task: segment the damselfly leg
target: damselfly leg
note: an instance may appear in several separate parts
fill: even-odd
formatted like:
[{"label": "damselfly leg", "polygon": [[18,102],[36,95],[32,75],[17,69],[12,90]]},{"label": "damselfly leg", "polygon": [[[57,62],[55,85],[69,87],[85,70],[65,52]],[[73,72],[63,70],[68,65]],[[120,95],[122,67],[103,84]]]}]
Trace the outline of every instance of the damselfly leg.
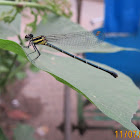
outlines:
[{"label": "damselfly leg", "polygon": [[29,56],[31,54],[36,52],[37,50],[38,56],[31,61],[32,62],[33,62],[41,55],[39,51],[35,45],[33,43],[33,47],[35,51],[27,55]]},{"label": "damselfly leg", "polygon": [[34,51],[26,55],[28,56],[36,52],[37,52],[38,56],[31,61],[32,63],[34,61],[41,55],[39,51],[35,45],[35,43],[34,45],[32,41],[30,41],[28,46],[23,46],[23,48],[30,48],[31,45],[34,49]]}]

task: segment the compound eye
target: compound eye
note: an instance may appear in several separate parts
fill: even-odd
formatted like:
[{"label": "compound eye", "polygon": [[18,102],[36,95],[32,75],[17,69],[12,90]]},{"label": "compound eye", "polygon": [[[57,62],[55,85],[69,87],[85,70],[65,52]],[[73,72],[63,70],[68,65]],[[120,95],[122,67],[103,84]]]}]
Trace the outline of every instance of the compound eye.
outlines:
[{"label": "compound eye", "polygon": [[29,34],[25,36],[26,41],[27,40],[31,40],[29,39],[33,38],[33,34]]},{"label": "compound eye", "polygon": [[29,34],[29,35],[32,39],[33,35],[33,34]]}]

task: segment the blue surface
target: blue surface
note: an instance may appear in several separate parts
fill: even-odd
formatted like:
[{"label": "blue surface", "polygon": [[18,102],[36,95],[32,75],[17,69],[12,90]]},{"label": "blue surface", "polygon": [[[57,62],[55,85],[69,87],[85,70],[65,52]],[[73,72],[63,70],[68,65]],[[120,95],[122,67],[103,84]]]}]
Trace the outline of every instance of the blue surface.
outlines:
[{"label": "blue surface", "polygon": [[[94,32],[98,31],[105,32],[118,32],[116,33],[122,32],[129,33],[132,35],[128,37],[105,38],[104,41],[121,47],[132,48],[140,49],[140,30],[139,26],[140,12],[140,0],[105,0],[105,19],[104,28],[98,29]],[[85,55],[87,59],[93,60],[110,66],[130,76],[137,85],[140,85],[140,53],[135,51],[119,51],[121,52],[111,53],[86,53]],[[103,39],[99,36],[98,37],[99,39]]]},{"label": "blue surface", "polygon": [[104,31],[107,32],[125,32],[134,33],[138,31],[139,22],[140,16],[140,0],[105,0],[105,16]]},{"label": "blue surface", "polygon": [[[132,79],[138,86],[140,83],[140,52],[132,51],[119,51],[121,52],[111,53],[86,53],[85,56],[88,59],[92,60],[105,64],[114,68],[122,72],[132,78]],[[133,36],[124,38],[118,37],[111,39],[105,39],[105,41],[115,45],[126,47],[136,48],[140,48],[140,37],[138,34],[137,36]],[[98,29],[98,31],[102,31],[102,29]],[[96,32],[95,30],[94,32]]]},{"label": "blue surface", "polygon": [[[99,35],[98,38],[102,40],[111,44],[112,44],[122,47],[129,48],[133,48],[140,49],[140,32],[139,30],[137,34],[133,34],[126,37],[114,37],[110,38],[112,37],[108,38],[103,38],[103,37]],[[93,31],[93,32],[95,35],[97,31],[101,31],[101,35],[104,31],[104,28],[100,28]]]}]

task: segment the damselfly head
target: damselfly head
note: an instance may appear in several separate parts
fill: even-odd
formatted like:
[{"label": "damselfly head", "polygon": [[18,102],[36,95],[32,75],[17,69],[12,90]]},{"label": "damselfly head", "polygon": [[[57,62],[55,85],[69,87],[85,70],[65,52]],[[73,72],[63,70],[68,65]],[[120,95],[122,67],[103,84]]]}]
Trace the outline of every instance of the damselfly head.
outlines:
[{"label": "damselfly head", "polygon": [[33,34],[29,34],[25,36],[25,38],[27,41],[33,38]]}]

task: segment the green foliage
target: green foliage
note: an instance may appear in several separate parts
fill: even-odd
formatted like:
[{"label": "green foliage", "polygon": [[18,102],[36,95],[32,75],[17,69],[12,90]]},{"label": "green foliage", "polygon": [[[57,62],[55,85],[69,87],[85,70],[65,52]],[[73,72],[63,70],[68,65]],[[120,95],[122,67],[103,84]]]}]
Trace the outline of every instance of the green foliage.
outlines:
[{"label": "green foliage", "polygon": [[[0,5],[1,5],[5,5],[1,6],[0,11],[1,15],[0,16],[0,37],[4,39],[10,36],[14,36],[17,35],[20,42],[20,44],[24,45],[24,41],[21,38],[19,34],[20,34],[21,16],[21,12],[26,8],[30,8],[31,13],[34,17],[34,20],[26,26],[25,30],[27,31],[28,30],[27,26],[31,28],[31,29],[35,31],[37,26],[38,17],[41,16],[44,22],[47,18],[46,17],[48,11],[50,11],[60,15],[62,14],[66,16],[65,10],[63,10],[67,7],[63,8],[59,5],[62,5],[56,1],[53,2],[49,1],[45,1],[42,3],[41,4],[37,1],[27,2],[27,1],[20,3],[21,2],[0,1]],[[6,51],[1,51],[1,61],[0,65],[1,65],[0,71],[2,76],[2,78],[0,82],[0,91],[2,91],[11,80],[16,77],[16,78],[21,79],[25,77],[26,75],[23,71],[25,66],[26,66],[27,61],[24,59],[22,62],[17,56],[15,60],[15,56],[13,54]],[[6,42],[1,41],[1,45],[5,47],[10,46],[4,43],[6,43]],[[39,71],[32,65],[30,65],[31,70],[35,71]],[[16,52],[16,51],[20,51],[20,49],[15,49],[14,47],[14,52],[20,54],[20,52]],[[66,0],[63,4],[63,6],[68,3]],[[4,57],[6,56],[6,53],[9,53],[8,57]],[[48,9],[48,5],[52,7]],[[69,13],[70,15],[70,9],[68,8]],[[6,50],[9,50],[9,48],[6,48]],[[10,5],[8,6],[4,6],[7,5]],[[43,6],[46,5],[46,7]],[[17,46],[15,45],[14,45],[15,47]]]},{"label": "green foliage", "polygon": [[22,56],[26,58],[26,54],[24,53],[23,52],[22,48],[19,46],[20,45],[15,42],[8,40],[1,39],[1,43],[0,41],[1,45],[0,43],[1,48],[4,48],[2,49],[7,50],[13,52]]},{"label": "green foliage", "polygon": [[[134,84],[131,79],[130,79],[125,75],[109,67],[102,65],[102,67],[112,70],[118,73],[119,77],[116,79],[112,77],[108,74],[104,72],[82,63],[72,58],[63,57],[51,54],[48,50],[52,52],[55,51],[44,46],[45,51],[41,50],[41,56],[33,63],[37,68],[45,71],[52,75],[55,79],[67,85],[83,95],[93,103],[104,113],[111,118],[117,121],[121,124],[128,129],[132,130],[139,130],[131,123],[132,115],[136,112],[137,108],[137,104],[139,97],[139,90]],[[35,17],[33,22],[28,25],[33,28],[31,29],[37,29],[36,35],[41,34],[45,34],[43,35],[49,34],[57,32],[56,31],[60,33],[65,32],[79,31],[83,30],[82,28],[63,17],[54,16],[50,17],[48,16],[49,21],[44,26],[41,22],[37,28],[36,27],[38,14],[42,16],[42,18],[46,19],[46,12],[50,11],[58,15],[62,15],[66,16],[67,14],[59,4],[55,0],[51,1],[46,0],[47,3],[41,5],[38,1],[30,2],[25,2],[25,7],[31,7],[31,12]],[[32,50],[23,48],[18,44],[12,41],[0,39],[0,48],[17,54],[27,59],[26,54],[29,54]],[[20,14],[12,11],[16,10],[9,9],[8,13],[3,13],[2,20],[3,18],[2,29],[6,34],[11,33],[15,33],[10,35],[17,35],[20,42],[20,44],[24,45],[24,43],[19,35],[19,31],[15,31],[9,29],[8,25],[3,22],[8,22],[14,21],[10,25],[13,23]],[[93,47],[88,50],[81,48],[74,49],[70,49],[67,47],[63,49],[73,52],[88,52],[92,51],[99,52],[114,52],[124,50],[124,48],[116,47],[112,48],[112,46],[106,43],[102,43],[104,44],[96,50]],[[12,76],[11,72],[14,66],[16,60],[23,62],[21,58],[14,54],[7,52],[3,52],[11,55],[7,58],[13,58],[10,60],[1,60],[7,65],[2,65],[1,72],[5,73],[8,72],[8,78]],[[33,132],[31,129],[24,126],[20,127],[20,125],[15,131],[15,135],[14,135],[17,140],[28,139],[33,140],[32,136]],[[17,75],[18,78],[22,78],[26,75],[24,75],[21,70]],[[7,4],[12,5],[17,7],[17,2],[7,2]],[[28,59],[30,61],[36,57],[36,54],[32,54]],[[36,8],[36,12],[32,9]],[[22,7],[23,9],[23,5],[19,5]],[[7,32],[6,28],[8,28]],[[26,138],[24,137],[29,136]],[[7,59],[3,57],[2,58]],[[102,64],[96,64],[101,65]]]},{"label": "green foliage", "polygon": [[[0,72],[1,76],[0,85],[0,91],[2,92],[5,88],[7,84],[12,81],[14,77],[15,80],[15,77],[18,78],[20,77],[21,80],[21,73],[20,71],[24,70],[24,68],[27,62],[28,61],[24,59],[24,61],[22,60],[21,62],[21,59],[16,55],[8,51],[3,51],[1,48],[0,55],[0,67],[1,65]],[[2,40],[1,41],[1,46],[4,46],[2,47],[6,49],[4,50],[11,50],[11,48],[13,52],[18,53],[22,56],[26,57],[25,53],[23,53],[22,49],[17,44],[12,41],[8,41],[8,44],[6,41]],[[22,77],[23,79],[23,75],[22,73]],[[25,72],[24,75],[25,77]]]},{"label": "green foliage", "polygon": [[[8,37],[15,36],[20,34],[21,19],[21,14],[17,14],[14,20],[10,23],[9,22],[5,22],[5,19],[8,17],[4,16],[0,17],[1,21],[0,19],[0,38],[5,39]],[[7,11],[11,11],[14,9],[10,6],[0,6],[0,13],[6,13]]]},{"label": "green foliage", "polygon": [[14,130],[14,139],[17,140],[35,140],[33,136],[34,132],[34,130],[31,126],[23,124],[18,124],[16,128]]},{"label": "green foliage", "polygon": [[[10,1],[6,0],[1,0],[0,3],[0,36],[1,40],[0,44],[0,56],[0,94],[10,82],[18,78],[18,79],[22,79],[27,75],[24,71],[25,68],[28,61],[25,53],[18,44],[9,40],[2,40],[3,39],[7,39],[7,37],[10,37],[17,36],[17,41],[23,46],[25,46],[24,41],[21,37],[20,35],[21,23],[21,19],[22,11],[27,9],[28,8],[33,16],[34,17],[32,22],[27,24],[24,31],[25,31],[29,32],[28,28],[35,31],[37,27],[37,21],[40,16],[45,23],[47,20],[47,13],[50,12],[54,13],[58,15],[62,15],[68,17],[70,17],[71,13],[69,4],[66,0],[61,3],[60,4],[60,0],[58,1],[52,0],[54,1],[44,0],[45,1],[34,0],[30,1],[26,0],[14,0]],[[15,139],[20,140],[24,139],[29,140],[33,139],[32,134],[32,129],[27,126],[19,126],[15,131]],[[28,65],[31,70],[35,72],[40,71],[34,65],[30,64],[31,65]],[[0,131],[0,140],[6,140],[6,138],[2,132],[1,128]],[[28,18],[28,15],[24,15],[22,16],[27,16]],[[25,135],[24,137],[22,136]]]},{"label": "green foliage", "polygon": [[[0,39],[0,49],[7,50],[11,52],[12,54],[12,52],[21,56],[27,59],[26,54],[23,50],[21,46],[15,42],[10,40],[8,40]],[[21,61],[23,61],[22,59]]]},{"label": "green foliage", "polygon": [[1,128],[0,129],[0,140],[8,140],[3,132]]},{"label": "green foliage", "polygon": [[[0,73],[1,77],[0,84],[0,93],[3,93],[3,90],[6,89],[7,84],[8,84],[12,81],[19,77],[20,74],[17,72],[23,71],[25,66],[27,62],[28,61],[24,59],[24,63],[23,61],[21,62],[18,56],[13,53],[9,52],[9,51],[5,51],[1,49],[0,52]],[[21,15],[17,13],[20,12],[17,10],[15,11],[16,8],[15,7],[13,8],[9,6],[1,6],[0,11],[1,15],[0,18],[0,37],[5,39],[6,38],[10,36],[14,36],[19,34],[20,32]],[[1,42],[1,46],[6,47],[9,45],[4,43],[7,43],[4,41],[5,42]],[[18,54],[20,50],[15,48],[17,47],[14,44],[14,50],[16,49],[18,52]],[[11,47],[13,47],[12,44]],[[8,48],[6,49],[8,50]],[[21,43],[22,45],[22,42]]]},{"label": "green foliage", "polygon": [[[117,71],[113,70],[118,73],[119,77],[116,79],[112,77],[108,74],[92,67],[82,63],[72,58],[62,57],[54,55],[48,52],[48,48],[43,45],[44,51],[41,50],[41,56],[33,63],[36,67],[45,71],[52,75],[57,80],[67,85],[83,95],[93,103],[104,113],[111,118],[117,121],[121,124],[128,129],[133,130],[138,130],[130,121],[133,115],[137,109],[137,104],[139,97],[139,90],[128,77]],[[79,30],[84,30],[76,24],[76,25],[69,22],[69,20],[61,17],[55,18],[52,16],[49,21],[52,21],[52,26],[50,25],[49,29],[44,28],[48,34],[52,34],[50,32],[56,31],[57,25],[55,20],[57,20],[57,23],[66,23],[64,24],[58,24],[58,32],[63,29],[65,31],[70,32],[72,28]],[[17,43],[10,41],[1,39],[0,41],[0,48],[14,52],[26,58],[25,53],[28,54],[32,50],[24,48],[24,51]],[[28,56],[29,61],[36,57],[36,53]],[[108,52],[110,51],[111,47],[109,44],[105,44]],[[102,65],[102,67],[112,70],[111,68],[106,66]],[[49,51],[53,51],[51,48]],[[48,21],[47,25],[50,24]],[[96,65],[101,65],[100,63]],[[5,43],[5,45],[1,45]],[[82,48],[78,48],[79,50]]]},{"label": "green foliage", "polygon": [[40,70],[38,68],[33,65],[30,65],[30,69],[34,72],[38,72]]},{"label": "green foliage", "polygon": [[13,8],[8,11],[3,11],[0,16],[0,21],[4,21],[6,23],[10,23],[15,20],[16,16],[22,11],[22,8],[13,7]]},{"label": "green foliage", "polygon": [[[33,32],[34,30],[35,32],[36,28],[39,15],[42,19],[46,20],[46,13],[51,12],[57,15],[59,15],[69,17],[73,14],[72,13],[70,9],[70,5],[68,1],[56,0],[47,0],[41,1],[35,0],[31,2],[27,2],[27,0],[23,1],[18,1],[20,2],[15,1],[11,2],[12,1],[0,1],[0,5],[6,5],[13,6],[13,8],[5,11],[1,13],[0,17],[0,21],[4,21],[6,23],[10,23],[14,21],[17,15],[21,13],[24,9],[29,8],[30,8],[31,13],[34,17],[34,20],[30,23],[26,25],[29,27],[31,27]],[[27,27],[26,27],[25,31],[27,31]]]},{"label": "green foliage", "polygon": [[[133,115],[136,111],[137,109],[137,105],[139,98],[140,91],[139,90],[134,84],[130,78],[129,78],[125,75],[109,67],[97,63],[97,65],[101,66],[107,69],[114,71],[118,73],[118,78],[115,79],[108,74],[104,72],[87,65],[80,62],[72,58],[62,57],[54,55],[50,53],[47,53],[47,46],[45,50],[45,51],[41,53],[41,56],[35,61],[34,65],[40,69],[41,69],[49,73],[59,81],[67,85],[83,95],[89,100],[93,103],[105,114],[118,122],[128,129],[133,130],[138,130],[135,126],[131,121]],[[36,54],[32,54],[29,58],[30,62],[36,57]],[[31,51],[32,50],[26,49],[23,50],[27,53],[30,53]],[[95,63],[96,65],[96,62],[92,62]]]},{"label": "green foliage", "polygon": [[[33,64],[37,67],[45,71],[52,75],[55,79],[67,85],[83,95],[93,103],[104,113],[111,118],[115,120],[121,124],[128,129],[132,130],[138,130],[130,120],[131,120],[134,113],[136,112],[137,108],[137,103],[139,99],[139,95],[140,93],[139,89],[135,86],[131,79],[129,78],[125,75],[111,68],[104,65],[98,64],[96,65],[99,65],[107,69],[112,70],[118,73],[119,77],[116,79],[104,72],[87,65],[80,62],[72,58],[62,57],[51,54],[46,52],[47,51],[47,47],[46,46],[46,51],[42,52],[41,51],[41,55]],[[19,53],[23,56],[25,51],[27,54],[31,52],[31,50],[29,49],[23,49],[25,50]],[[32,59],[36,57],[36,54],[33,54],[28,57],[30,63]],[[1,43],[4,40],[0,40],[0,45]],[[8,39],[4,41],[8,42]],[[12,43],[11,40],[10,43]],[[0,48],[2,48],[1,45]]]}]

